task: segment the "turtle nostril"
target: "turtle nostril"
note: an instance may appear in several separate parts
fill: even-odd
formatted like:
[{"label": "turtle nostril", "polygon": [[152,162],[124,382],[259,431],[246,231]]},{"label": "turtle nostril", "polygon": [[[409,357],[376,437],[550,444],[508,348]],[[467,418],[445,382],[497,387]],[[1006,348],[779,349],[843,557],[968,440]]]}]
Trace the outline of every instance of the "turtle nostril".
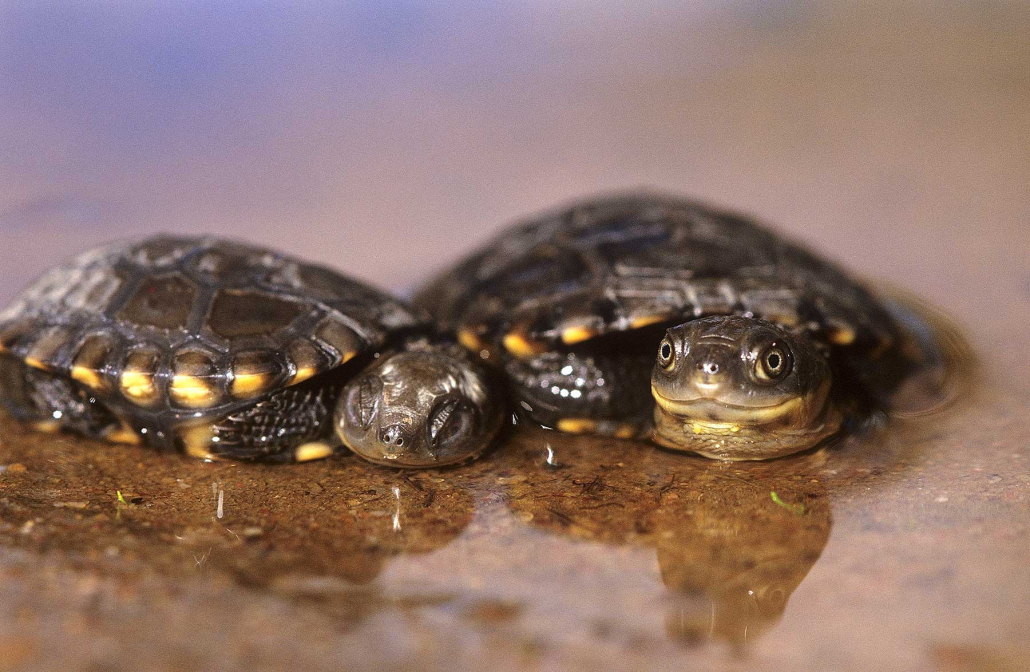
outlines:
[{"label": "turtle nostril", "polygon": [[714,362],[705,362],[701,363],[698,363],[697,368],[704,373],[710,375],[714,375],[718,373],[720,368],[718,364]]},{"label": "turtle nostril", "polygon": [[380,433],[380,442],[388,446],[394,446],[400,448],[404,446],[406,442],[403,430],[398,426],[395,425],[384,428]]}]

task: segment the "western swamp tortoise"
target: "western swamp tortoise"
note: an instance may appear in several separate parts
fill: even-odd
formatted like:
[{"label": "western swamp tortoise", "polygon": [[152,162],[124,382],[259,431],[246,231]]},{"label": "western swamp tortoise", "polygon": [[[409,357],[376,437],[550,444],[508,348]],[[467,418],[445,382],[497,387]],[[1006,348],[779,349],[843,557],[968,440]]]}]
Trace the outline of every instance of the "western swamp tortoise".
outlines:
[{"label": "western swamp tortoise", "polygon": [[89,251],[43,275],[0,315],[0,400],[11,414],[42,429],[69,429],[93,437],[183,450],[196,457],[275,461],[301,461],[329,456],[341,441],[365,459],[393,466],[438,466],[471,458],[484,451],[502,424],[501,408],[490,391],[484,368],[458,346],[434,339],[428,318],[386,294],[333,271],[269,250],[232,241],[204,238],[157,237],[140,242],[117,244]]},{"label": "western swamp tortoise", "polygon": [[801,451],[835,435],[847,421],[868,417],[886,406],[891,393],[913,369],[924,364],[924,353],[889,305],[833,264],[747,218],[677,197],[646,194],[619,195],[588,200],[515,224],[435,280],[416,297],[415,304],[427,309],[471,351],[503,368],[515,398],[516,411],[534,421],[563,431],[600,433],[620,437],[649,437],[664,446],[722,459],[764,459]]}]

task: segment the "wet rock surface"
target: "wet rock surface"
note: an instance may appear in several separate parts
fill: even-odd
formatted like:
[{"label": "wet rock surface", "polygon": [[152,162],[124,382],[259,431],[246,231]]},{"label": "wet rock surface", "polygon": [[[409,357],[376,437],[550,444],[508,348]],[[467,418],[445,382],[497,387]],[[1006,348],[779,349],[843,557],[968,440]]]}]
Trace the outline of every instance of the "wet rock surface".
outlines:
[{"label": "wet rock surface", "polygon": [[[678,666],[690,661],[838,665],[857,659],[874,664],[903,660],[914,665],[1011,657],[1023,651],[1012,635],[1028,629],[1013,611],[1030,599],[1030,571],[1024,561],[1030,534],[1029,474],[1012,470],[1027,454],[975,435],[984,408],[967,403],[931,420],[895,421],[886,428],[821,450],[768,463],[728,464],[662,451],[643,443],[574,437],[518,426],[502,446],[474,465],[406,474],[345,458],[285,467],[201,462],[179,456],[32,432],[8,420],[2,423],[0,494],[0,651],[5,661],[41,668],[123,665],[269,667],[290,663],[323,670],[375,661],[398,664],[608,664]],[[850,649],[840,640],[853,631],[881,642],[872,649]]]}]

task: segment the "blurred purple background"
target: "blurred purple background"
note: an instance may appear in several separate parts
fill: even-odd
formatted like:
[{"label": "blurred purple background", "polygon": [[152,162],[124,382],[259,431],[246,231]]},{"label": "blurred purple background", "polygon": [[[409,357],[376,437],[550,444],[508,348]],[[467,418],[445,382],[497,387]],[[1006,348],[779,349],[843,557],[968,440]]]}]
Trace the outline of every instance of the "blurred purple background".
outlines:
[{"label": "blurred purple background", "polygon": [[[644,185],[679,192],[757,214],[865,273],[890,279],[960,310],[985,297],[965,290],[993,264],[1019,264],[1030,249],[1030,113],[1030,13],[1025,6],[977,3],[907,9],[885,4],[779,2],[599,3],[591,2],[433,3],[409,2],[295,3],[5,3],[0,6],[0,301],[7,301],[33,276],[58,259],[105,240],[163,231],[240,236],[321,261],[398,291],[408,290],[511,219],[595,191]],[[955,268],[955,245],[984,260],[984,269]]]}]

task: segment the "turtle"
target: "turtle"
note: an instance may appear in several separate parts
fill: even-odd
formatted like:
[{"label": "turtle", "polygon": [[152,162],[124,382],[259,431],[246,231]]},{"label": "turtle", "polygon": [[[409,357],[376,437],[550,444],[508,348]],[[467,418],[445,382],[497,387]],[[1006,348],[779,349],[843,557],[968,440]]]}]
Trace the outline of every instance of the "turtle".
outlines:
[{"label": "turtle", "polygon": [[11,416],[45,430],[70,430],[92,437],[183,451],[196,457],[277,462],[305,461],[329,456],[343,444],[368,461],[399,467],[441,466],[474,458],[487,449],[503,423],[502,405],[491,390],[491,372],[456,343],[435,333],[429,317],[390,295],[330,269],[236,240],[161,235],[143,240],[115,243],[87,251],[45,273],[0,314],[0,402]]},{"label": "turtle", "polygon": [[881,417],[892,392],[923,359],[897,315],[881,297],[833,263],[749,217],[668,193],[628,192],[587,198],[517,222],[426,285],[413,302],[432,313],[442,327],[453,330],[463,345],[504,372],[516,414],[541,425],[568,432],[651,439],[660,446],[730,461],[773,458],[811,448],[868,419]]}]

